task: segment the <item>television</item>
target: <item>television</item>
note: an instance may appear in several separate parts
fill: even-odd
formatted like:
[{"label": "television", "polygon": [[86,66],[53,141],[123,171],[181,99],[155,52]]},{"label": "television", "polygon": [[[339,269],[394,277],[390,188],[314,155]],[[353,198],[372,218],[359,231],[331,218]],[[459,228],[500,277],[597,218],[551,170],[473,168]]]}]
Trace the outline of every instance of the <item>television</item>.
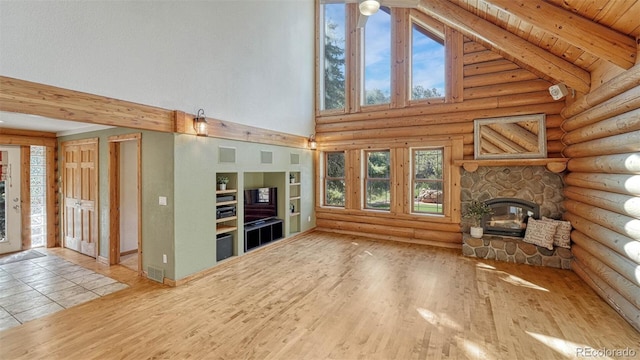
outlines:
[{"label": "television", "polygon": [[277,217],[277,188],[273,187],[262,187],[264,188],[248,189],[244,189],[244,221],[245,225],[260,222],[272,218]]}]

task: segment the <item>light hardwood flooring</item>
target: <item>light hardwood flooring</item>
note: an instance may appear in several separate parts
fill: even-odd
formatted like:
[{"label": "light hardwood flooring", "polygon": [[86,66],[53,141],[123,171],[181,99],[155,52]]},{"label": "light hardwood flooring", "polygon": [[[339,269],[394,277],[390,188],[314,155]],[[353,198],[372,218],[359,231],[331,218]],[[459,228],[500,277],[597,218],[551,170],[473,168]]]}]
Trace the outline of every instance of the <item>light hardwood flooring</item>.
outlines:
[{"label": "light hardwood flooring", "polygon": [[82,262],[127,284],[129,288],[0,333],[0,359],[7,359],[424,359],[553,359],[576,358],[578,348],[609,349],[631,348],[640,353],[640,335],[571,271],[463,258],[458,250],[370,240],[357,237],[314,232],[276,243],[220,265],[209,275],[177,288],[171,288],[135,277],[135,273],[121,266],[104,267],[63,250],[58,251],[70,261]]}]

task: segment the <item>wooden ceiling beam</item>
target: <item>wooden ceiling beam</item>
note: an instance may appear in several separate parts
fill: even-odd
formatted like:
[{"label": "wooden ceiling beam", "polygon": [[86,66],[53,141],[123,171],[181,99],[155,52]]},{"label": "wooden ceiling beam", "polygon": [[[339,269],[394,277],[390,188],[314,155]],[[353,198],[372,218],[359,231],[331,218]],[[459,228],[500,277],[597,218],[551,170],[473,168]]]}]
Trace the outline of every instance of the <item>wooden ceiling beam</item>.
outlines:
[{"label": "wooden ceiling beam", "polygon": [[552,34],[576,47],[608,61],[625,69],[629,69],[635,64],[637,51],[634,39],[605,26],[589,20],[569,11],[540,0],[480,0],[547,32]]},{"label": "wooden ceiling beam", "polygon": [[544,74],[580,92],[588,93],[590,89],[590,74],[581,68],[536,46],[488,21],[481,18],[446,0],[422,0],[418,6],[418,9],[480,43],[499,52],[522,67],[540,74]]}]

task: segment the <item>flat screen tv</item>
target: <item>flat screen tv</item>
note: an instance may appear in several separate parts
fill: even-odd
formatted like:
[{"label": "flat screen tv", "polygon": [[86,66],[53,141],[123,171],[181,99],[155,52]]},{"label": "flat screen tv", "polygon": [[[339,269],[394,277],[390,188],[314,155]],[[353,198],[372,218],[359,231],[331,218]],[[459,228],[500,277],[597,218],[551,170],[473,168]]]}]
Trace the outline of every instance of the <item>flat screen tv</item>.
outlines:
[{"label": "flat screen tv", "polygon": [[264,188],[250,189],[244,189],[244,221],[245,225],[262,221],[272,218],[277,217],[277,188],[273,187],[262,187]]}]

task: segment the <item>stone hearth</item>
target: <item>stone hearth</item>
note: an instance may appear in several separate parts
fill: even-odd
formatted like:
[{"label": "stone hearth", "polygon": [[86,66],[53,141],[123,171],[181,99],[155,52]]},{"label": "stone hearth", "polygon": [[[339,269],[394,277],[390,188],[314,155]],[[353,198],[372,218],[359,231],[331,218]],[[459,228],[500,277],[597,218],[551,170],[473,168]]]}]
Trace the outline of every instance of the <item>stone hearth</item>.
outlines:
[{"label": "stone hearth", "polygon": [[565,269],[570,269],[571,262],[573,257],[571,251],[565,248],[557,247],[551,250],[524,242],[519,238],[500,236],[486,235],[481,238],[474,238],[467,234],[463,234],[463,255],[478,258],[496,260],[514,263],[558,268]]}]

